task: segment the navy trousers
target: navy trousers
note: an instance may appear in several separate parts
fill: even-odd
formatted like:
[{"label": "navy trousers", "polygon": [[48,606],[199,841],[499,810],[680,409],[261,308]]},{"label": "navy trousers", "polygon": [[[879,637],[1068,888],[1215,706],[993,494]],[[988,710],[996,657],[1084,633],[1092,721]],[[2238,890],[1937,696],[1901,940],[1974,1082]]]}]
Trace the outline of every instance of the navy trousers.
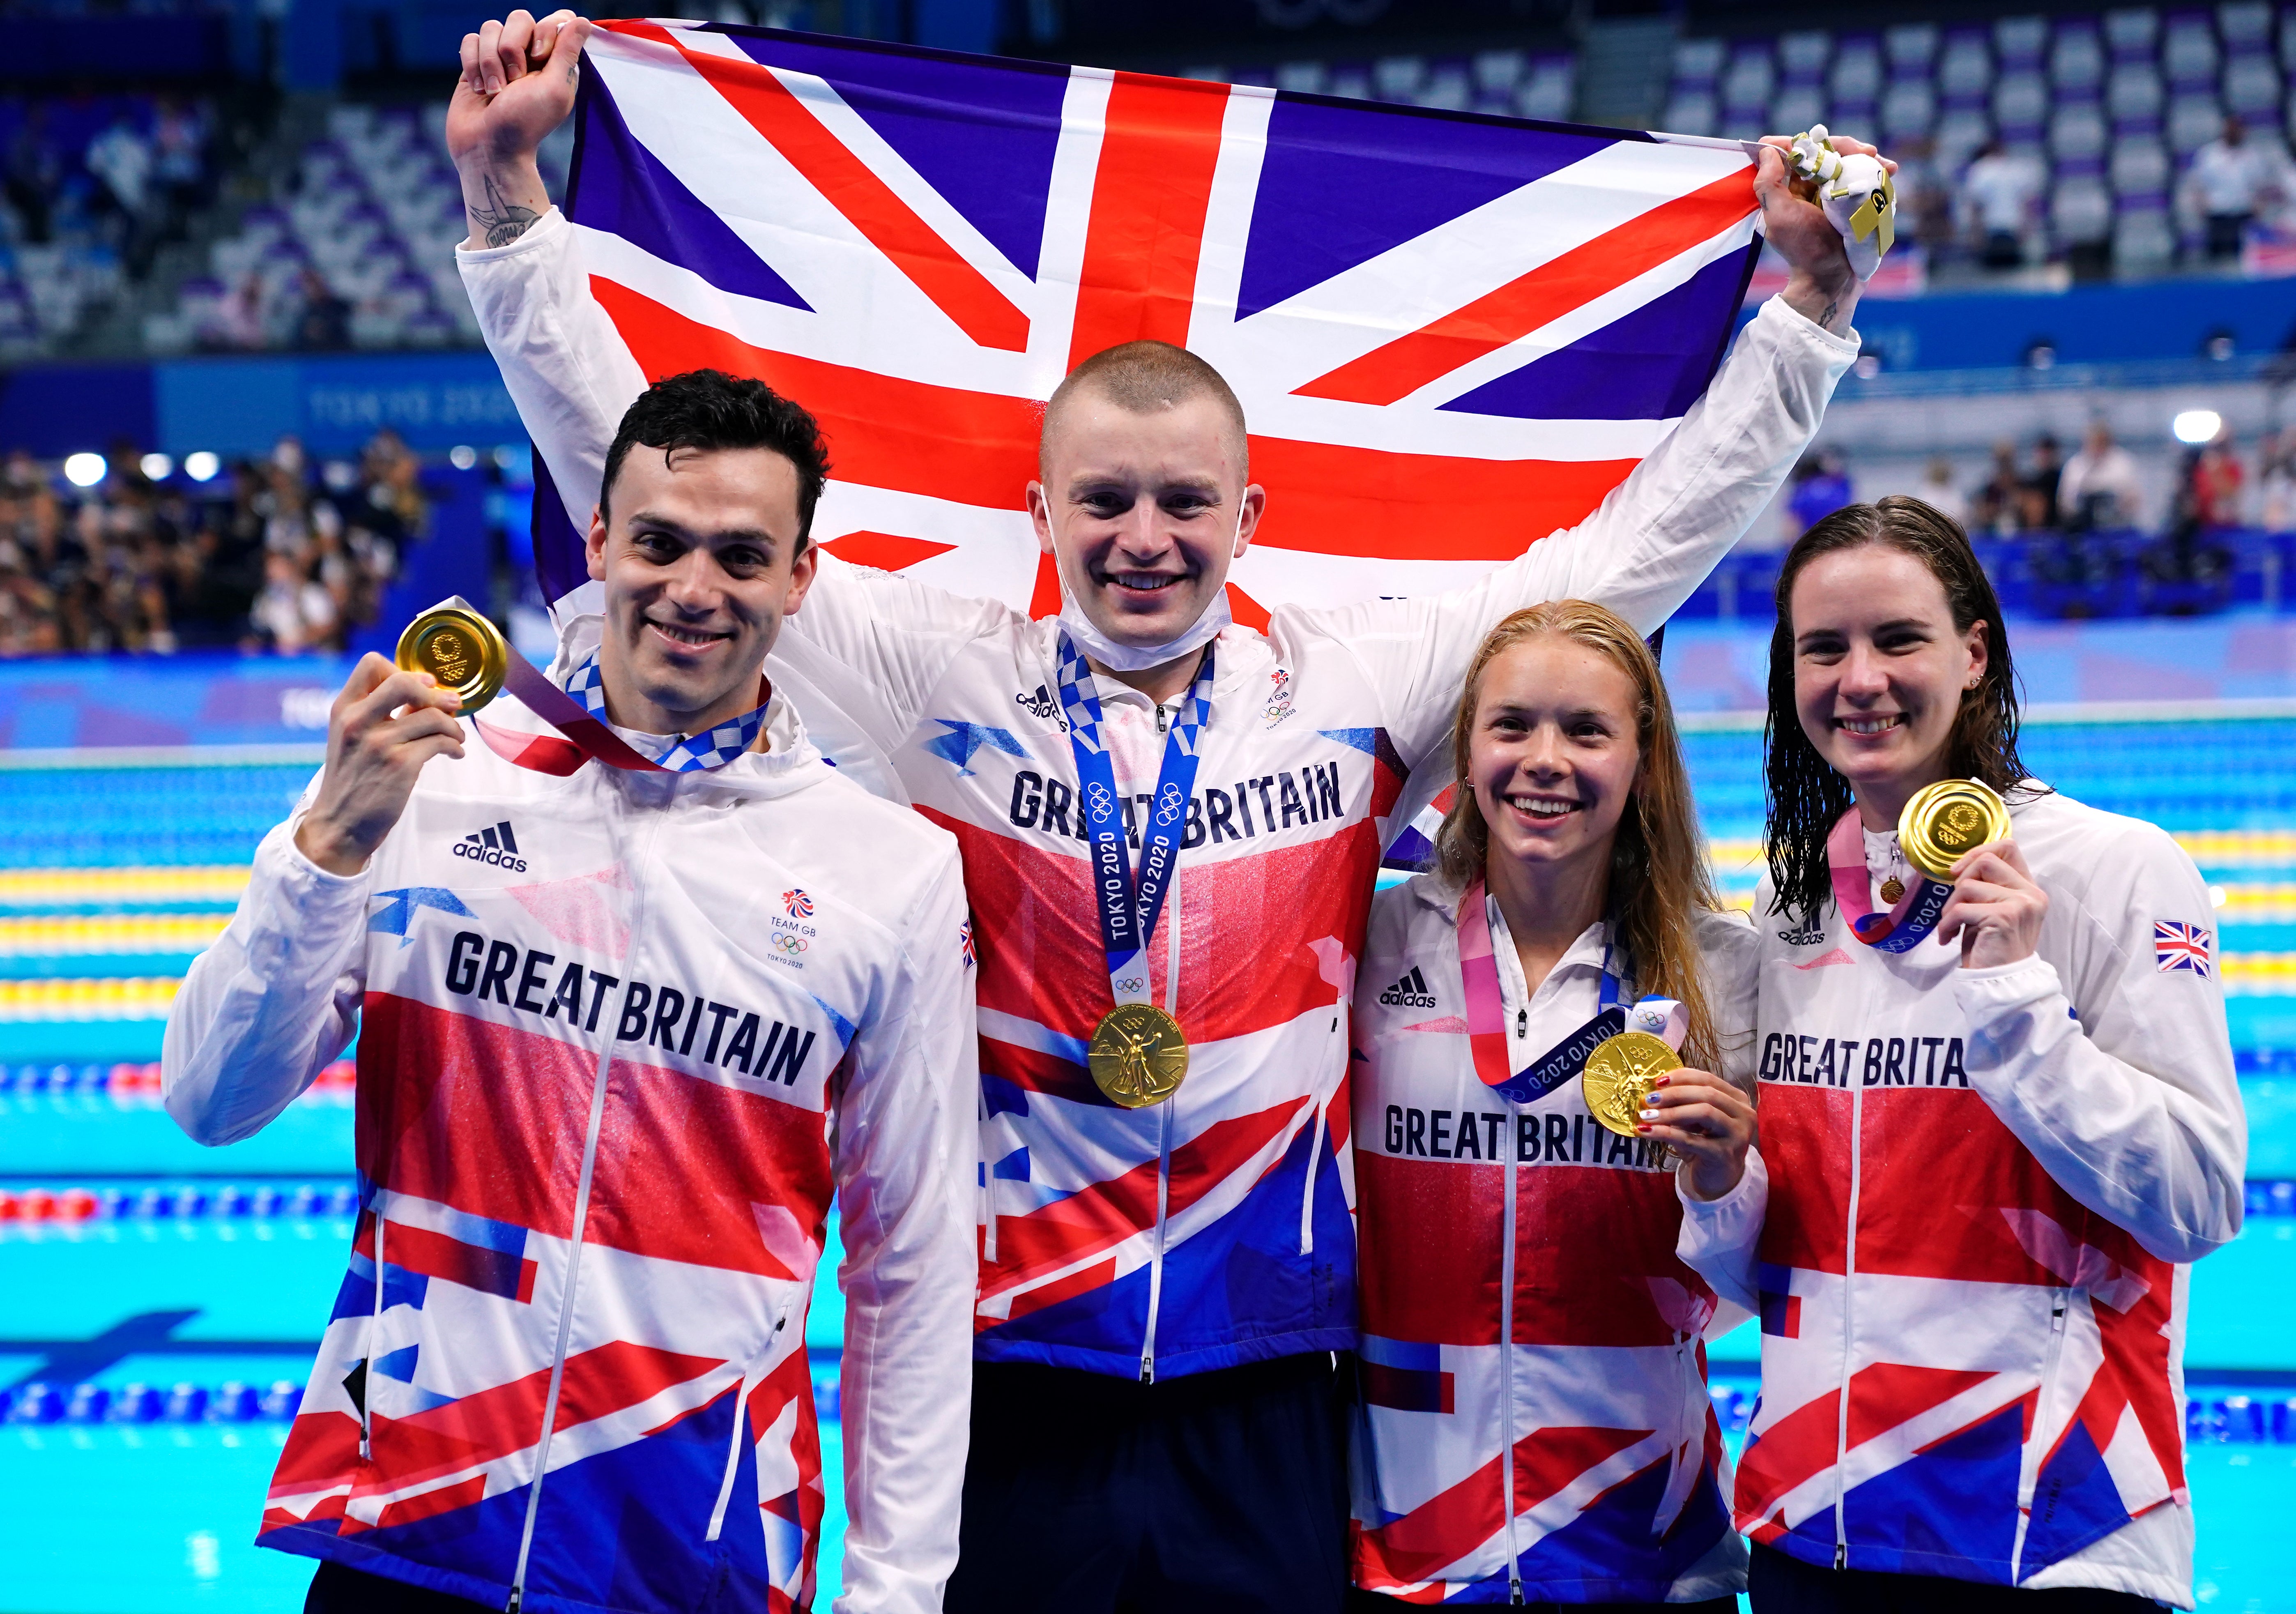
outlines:
[{"label": "navy trousers", "polygon": [[947,1589],[945,1614],[1342,1614],[1348,1593],[1345,1412],[1332,1357],[1316,1352],[1149,1384],[1072,1370],[1018,1364],[976,1364],[958,1565]]}]

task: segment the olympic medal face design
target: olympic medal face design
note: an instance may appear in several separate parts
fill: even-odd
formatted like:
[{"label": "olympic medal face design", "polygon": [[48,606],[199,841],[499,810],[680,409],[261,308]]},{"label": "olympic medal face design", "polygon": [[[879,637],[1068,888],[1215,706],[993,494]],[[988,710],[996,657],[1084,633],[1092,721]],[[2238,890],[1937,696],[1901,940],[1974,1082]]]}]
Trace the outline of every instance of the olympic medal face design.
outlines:
[{"label": "olympic medal face design", "polygon": [[1621,1135],[1638,1136],[1639,1116],[1658,1077],[1683,1067],[1678,1054],[1663,1039],[1644,1031],[1625,1031],[1599,1044],[1588,1057],[1582,1072],[1582,1091],[1591,1114],[1603,1127]]},{"label": "olympic medal face design", "polygon": [[507,668],[510,648],[501,633],[489,620],[461,607],[445,606],[425,613],[411,623],[402,635],[394,658],[401,668],[426,672],[462,697],[462,712],[467,715],[483,707],[500,691]]},{"label": "olympic medal face design", "polygon": [[1178,1090],[1185,1076],[1190,1057],[1185,1038],[1177,1021],[1168,1012],[1150,1004],[1121,1004],[1103,1018],[1089,1041],[1088,1063],[1094,1080],[1106,1096],[1120,1106],[1136,1109],[1159,1104]]},{"label": "olympic medal face design", "polygon": [[1948,881],[1954,862],[1976,847],[2011,837],[2013,824],[2000,795],[1976,780],[1946,780],[1927,786],[1908,801],[1898,823],[1900,844],[1907,860],[1931,880]]}]

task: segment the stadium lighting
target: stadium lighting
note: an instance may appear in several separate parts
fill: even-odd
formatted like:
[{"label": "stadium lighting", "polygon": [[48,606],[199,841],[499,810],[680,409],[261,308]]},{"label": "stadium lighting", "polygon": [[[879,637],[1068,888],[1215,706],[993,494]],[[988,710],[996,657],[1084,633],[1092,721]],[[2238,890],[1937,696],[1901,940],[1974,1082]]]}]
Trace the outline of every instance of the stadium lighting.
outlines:
[{"label": "stadium lighting", "polygon": [[2222,430],[2222,419],[2216,411],[2194,408],[2177,414],[2172,422],[2172,432],[2179,442],[2194,446],[2205,445],[2214,440]]},{"label": "stadium lighting", "polygon": [[213,479],[220,470],[219,457],[210,451],[196,451],[184,457],[184,473],[196,482],[205,482]]},{"label": "stadium lighting", "polygon": [[140,462],[140,469],[144,476],[152,481],[165,480],[174,471],[174,460],[164,453],[153,452],[143,455]]},{"label": "stadium lighting", "polygon": [[101,482],[107,474],[108,467],[102,455],[91,452],[80,452],[68,456],[63,463],[63,471],[66,478],[73,486],[84,488],[93,487]]},{"label": "stadium lighting", "polygon": [[458,445],[451,449],[448,455],[450,463],[457,470],[468,471],[473,468],[478,461],[474,448],[466,445]]}]

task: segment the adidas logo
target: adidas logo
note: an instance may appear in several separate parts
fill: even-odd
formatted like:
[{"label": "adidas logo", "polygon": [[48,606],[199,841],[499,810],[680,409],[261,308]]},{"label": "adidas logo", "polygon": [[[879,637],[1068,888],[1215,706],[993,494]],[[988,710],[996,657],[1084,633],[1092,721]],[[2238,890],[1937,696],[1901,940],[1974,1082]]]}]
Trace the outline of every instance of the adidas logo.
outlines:
[{"label": "adidas logo", "polygon": [[1039,684],[1033,695],[1019,692],[1014,697],[1016,704],[1039,718],[1049,718],[1055,709],[1055,704],[1049,695],[1045,685]]},{"label": "adidas logo", "polygon": [[465,836],[453,846],[454,855],[484,864],[497,866],[510,872],[525,872],[528,864],[520,854],[510,823],[503,820],[495,826]]},{"label": "adidas logo", "polygon": [[1382,1004],[1423,1009],[1435,1007],[1437,1003],[1420,969],[1414,966],[1406,975],[1382,992],[1377,999]]}]

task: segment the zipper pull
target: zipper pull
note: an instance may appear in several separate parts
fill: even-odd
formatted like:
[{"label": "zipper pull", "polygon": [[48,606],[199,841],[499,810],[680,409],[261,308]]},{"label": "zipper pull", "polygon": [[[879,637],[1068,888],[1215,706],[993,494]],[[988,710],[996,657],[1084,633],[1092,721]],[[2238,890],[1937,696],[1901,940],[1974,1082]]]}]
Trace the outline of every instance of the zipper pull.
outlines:
[{"label": "zipper pull", "polygon": [[1144,1385],[1152,1385],[1154,1381],[1153,1357],[1152,1351],[1144,1352],[1142,1359],[1139,1382]]},{"label": "zipper pull", "polygon": [[522,1588],[514,1585],[511,1589],[505,1607],[505,1614],[520,1614],[522,1599]]},{"label": "zipper pull", "polygon": [[1838,1543],[1835,1550],[1833,1568],[1838,1571],[1846,1569],[1847,1551],[1846,1543]]},{"label": "zipper pull", "polygon": [[1510,1604],[1523,1605],[1525,1602],[1522,1587],[1518,1570],[1512,1566],[1509,1572]]},{"label": "zipper pull", "polygon": [[1516,1035],[1520,1036],[1527,1034],[1527,1009],[1518,1009],[1516,1026]]},{"label": "zipper pull", "polygon": [[1156,707],[1157,732],[1160,736],[1167,732],[1167,723],[1165,709],[1160,703]]}]

